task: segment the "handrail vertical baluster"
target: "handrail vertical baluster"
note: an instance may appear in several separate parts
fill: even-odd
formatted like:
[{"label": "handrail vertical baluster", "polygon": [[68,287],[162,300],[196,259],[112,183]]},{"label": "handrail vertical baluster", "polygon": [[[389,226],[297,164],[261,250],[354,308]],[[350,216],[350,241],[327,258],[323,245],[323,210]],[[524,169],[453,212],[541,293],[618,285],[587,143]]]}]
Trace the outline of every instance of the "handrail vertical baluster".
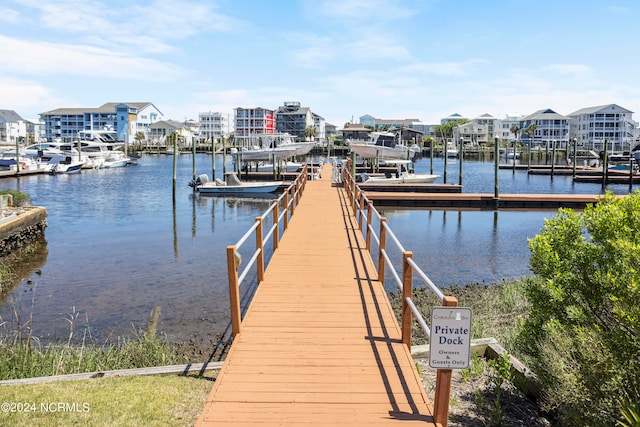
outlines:
[{"label": "handrail vertical baluster", "polygon": [[373,210],[373,205],[371,201],[369,200],[367,204],[367,221],[366,242],[366,248],[370,253],[371,249],[371,234]]},{"label": "handrail vertical baluster", "polygon": [[233,335],[234,337],[240,333],[241,327],[241,319],[240,302],[238,280],[238,272],[236,260],[237,259],[236,252],[236,246],[232,245],[227,246],[227,256],[228,278],[230,298],[230,304],[232,328]]},{"label": "handrail vertical baluster", "polygon": [[364,199],[364,192],[362,191],[361,190],[358,204],[359,212],[359,229],[362,230],[364,205],[365,204]]},{"label": "handrail vertical baluster", "polygon": [[412,312],[407,300],[408,299],[412,298],[413,274],[413,269],[408,263],[408,259],[413,257],[413,253],[410,251],[404,251],[403,253],[402,274],[403,272],[402,279],[403,283],[402,286],[402,307],[401,311],[402,315],[402,341],[410,350],[412,343]]},{"label": "handrail vertical baluster", "polygon": [[289,217],[289,192],[287,189],[284,194],[284,199],[283,197],[284,204],[283,208],[284,212],[284,230],[286,233],[287,227],[288,229]]},{"label": "handrail vertical baluster", "polygon": [[258,285],[264,280],[264,258],[263,235],[263,222],[261,217],[256,217],[256,221],[258,224],[255,233],[256,246],[256,250],[259,250],[260,252],[257,258],[257,273]]},{"label": "handrail vertical baluster", "polygon": [[273,238],[273,247],[274,253],[277,249],[279,244],[279,237],[280,239],[279,232],[279,203],[276,201],[273,208],[274,235]]},{"label": "handrail vertical baluster", "polygon": [[385,226],[387,219],[384,217],[380,217],[380,229],[379,234],[380,238],[378,258],[378,280],[383,286],[384,284],[385,266],[385,262],[384,258],[383,253],[386,249],[386,230]]}]

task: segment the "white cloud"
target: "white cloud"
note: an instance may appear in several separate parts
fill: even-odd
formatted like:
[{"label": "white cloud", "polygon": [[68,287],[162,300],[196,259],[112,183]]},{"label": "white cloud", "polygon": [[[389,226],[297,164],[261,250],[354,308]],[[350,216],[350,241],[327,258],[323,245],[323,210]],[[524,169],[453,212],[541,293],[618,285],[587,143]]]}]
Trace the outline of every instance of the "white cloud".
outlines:
[{"label": "white cloud", "polygon": [[24,41],[0,36],[0,54],[12,73],[17,74],[26,73],[36,75],[55,74],[80,75],[107,78],[121,78],[160,82],[172,80],[184,72],[179,67],[151,59],[124,55],[112,52],[106,49],[83,45],[70,45],[54,43]]},{"label": "white cloud", "polygon": [[36,119],[38,113],[43,112],[38,110],[43,105],[51,105],[51,108],[57,108],[58,103],[62,100],[53,97],[47,87],[37,82],[21,79],[0,76],[0,97],[5,108],[15,110],[18,114],[23,115],[26,110],[30,116],[22,116],[26,119]]},{"label": "white cloud", "polygon": [[106,2],[79,0],[65,3],[65,7],[61,8],[59,1],[45,0],[38,1],[30,0],[23,0],[23,4],[39,12],[35,17],[43,27],[55,33],[61,38],[76,36],[81,36],[84,42],[116,50],[139,54],[143,52],[167,52],[173,49],[168,43],[187,39],[203,31],[226,32],[243,27],[242,22],[217,12],[215,3],[209,2],[155,0],[145,5],[132,4],[125,2]]},{"label": "white cloud", "polygon": [[373,21],[382,22],[393,21],[413,15],[415,10],[405,5],[406,2],[399,0],[326,0],[319,3],[313,3],[320,13],[327,17],[342,20],[353,23],[369,22]]},{"label": "white cloud", "polygon": [[6,8],[0,8],[0,22],[11,23],[18,23],[20,18],[20,13],[17,11],[12,9]]}]

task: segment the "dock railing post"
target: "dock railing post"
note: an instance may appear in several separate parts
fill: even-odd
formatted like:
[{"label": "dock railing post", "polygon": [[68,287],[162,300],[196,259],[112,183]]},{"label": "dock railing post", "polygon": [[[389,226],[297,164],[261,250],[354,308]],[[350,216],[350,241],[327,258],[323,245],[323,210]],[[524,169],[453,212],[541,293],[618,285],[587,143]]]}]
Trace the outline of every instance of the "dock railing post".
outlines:
[{"label": "dock railing post", "polygon": [[283,209],[284,211],[284,229],[285,233],[287,229],[288,228],[289,216],[289,192],[287,189],[284,194],[284,199],[283,197],[284,205]]},{"label": "dock railing post", "polygon": [[380,226],[379,235],[380,241],[379,245],[378,262],[378,280],[383,286],[384,284],[385,265],[385,261],[383,253],[386,249],[386,230],[385,225],[387,220],[384,216],[380,220]]},{"label": "dock railing post", "polygon": [[368,201],[367,206],[367,221],[366,242],[366,248],[370,253],[371,251],[371,225],[373,213],[373,205],[371,201]]},{"label": "dock railing post", "polygon": [[273,247],[274,253],[276,249],[277,250],[279,242],[279,203],[276,201],[273,208],[273,224],[274,228],[273,243]]},{"label": "dock railing post", "polygon": [[263,235],[263,221],[261,217],[256,217],[257,227],[255,232],[256,246],[256,250],[260,252],[257,258],[257,273],[258,285],[264,280],[264,258]]},{"label": "dock railing post", "polygon": [[[444,427],[447,427],[448,423],[448,415],[450,400],[450,394],[452,373],[452,369],[437,369],[436,384],[434,402],[434,422],[440,424]],[[443,302],[443,306],[454,307],[458,307],[458,302],[457,298],[450,296],[445,296]]]},{"label": "dock railing post", "polygon": [[357,211],[359,194],[359,187],[358,187],[354,184],[353,189],[354,187],[354,191],[352,199],[351,198],[352,204],[352,209],[354,217],[358,216],[357,215]]},{"label": "dock railing post", "polygon": [[227,255],[228,277],[230,301],[231,320],[232,326],[232,332],[234,337],[240,333],[241,327],[241,318],[240,303],[237,267],[236,246],[232,245],[227,246]]},{"label": "dock railing post", "polygon": [[410,251],[403,251],[402,275],[403,282],[402,289],[402,341],[408,348],[410,351],[412,343],[412,311],[406,299],[412,298],[413,270],[407,260],[413,257],[413,253]]},{"label": "dock railing post", "polygon": [[364,207],[364,191],[363,193],[361,190],[358,204],[359,216],[359,229],[362,230],[363,221]]},{"label": "dock railing post", "polygon": [[290,199],[289,214],[290,219],[293,215],[295,207],[296,202],[295,195],[295,185],[293,185],[289,191],[291,193],[292,190],[294,193],[290,195],[291,201]]}]

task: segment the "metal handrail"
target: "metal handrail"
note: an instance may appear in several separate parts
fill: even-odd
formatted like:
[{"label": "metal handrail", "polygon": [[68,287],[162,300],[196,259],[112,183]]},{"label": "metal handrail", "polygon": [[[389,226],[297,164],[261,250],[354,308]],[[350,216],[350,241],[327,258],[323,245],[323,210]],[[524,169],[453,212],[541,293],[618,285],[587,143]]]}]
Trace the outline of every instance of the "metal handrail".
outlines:
[{"label": "metal handrail", "polygon": [[[239,288],[251,268],[257,265],[257,270],[258,283],[263,280],[265,267],[264,262],[264,247],[273,238],[274,252],[277,248],[278,241],[282,237],[275,231],[279,230],[279,223],[283,220],[284,226],[283,235],[286,231],[289,220],[298,205],[307,180],[307,165],[304,169],[276,200],[270,204],[269,208],[260,216],[256,220],[246,233],[241,237],[235,245],[227,246],[227,264],[231,309],[232,331],[234,337],[240,333],[242,322],[240,305]],[[251,235],[255,235],[256,241],[256,247],[242,271],[238,273],[239,265],[241,261],[238,251]],[[263,223],[271,213],[274,217],[273,223],[264,234]],[[284,208],[280,214],[278,208],[282,202]]]},{"label": "metal handrail", "polygon": [[[378,281],[384,284],[385,271],[383,266],[388,265],[391,273],[402,293],[402,316],[401,320],[402,336],[402,342],[410,348],[412,333],[412,314],[427,337],[431,338],[430,329],[423,317],[415,305],[411,297],[413,290],[413,273],[416,272],[418,276],[436,296],[443,305],[453,307],[457,306],[458,302],[455,297],[445,296],[414,261],[412,252],[405,250],[386,222],[386,218],[380,215],[371,202],[355,182],[352,176],[348,172],[349,166],[343,170],[342,181],[352,206],[354,216],[358,218],[359,229],[366,232],[367,249],[371,252],[370,241],[371,235],[376,241],[379,249],[378,262]],[[434,422],[447,425],[450,397],[450,393],[452,373],[452,369],[437,369],[436,385],[434,400]],[[403,255],[402,280],[388,255],[386,247],[386,235],[390,235],[392,240]],[[376,235],[371,219],[374,214],[380,223],[380,236]],[[366,205],[367,215],[365,220],[365,210]],[[362,226],[366,220],[366,227]]]}]

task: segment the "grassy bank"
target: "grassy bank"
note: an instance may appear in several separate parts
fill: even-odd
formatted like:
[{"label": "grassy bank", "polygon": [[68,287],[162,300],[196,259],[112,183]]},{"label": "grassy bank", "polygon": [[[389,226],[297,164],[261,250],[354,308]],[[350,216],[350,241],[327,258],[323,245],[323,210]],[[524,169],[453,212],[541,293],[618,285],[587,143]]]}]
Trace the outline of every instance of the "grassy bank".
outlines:
[{"label": "grassy bank", "polygon": [[[514,341],[518,330],[518,323],[526,314],[528,309],[525,294],[525,283],[531,278],[524,278],[520,280],[504,281],[497,284],[471,284],[464,286],[454,286],[442,288],[443,294],[457,297],[459,306],[471,308],[472,312],[472,339],[493,337],[497,339],[501,345],[511,352],[515,351]],[[441,305],[430,290],[422,288],[414,289],[413,301],[429,324],[432,307]],[[415,320],[412,330],[412,341],[414,345],[428,344],[428,340]],[[390,299],[399,320],[400,319],[401,293],[391,293]]]},{"label": "grassy bank", "polygon": [[0,403],[13,405],[14,411],[6,411],[4,407],[0,415],[0,425],[25,426],[43,425],[52,426],[86,425],[95,426],[193,426],[201,412],[213,383],[211,377],[190,377],[171,375],[109,378],[101,378],[83,381],[60,381],[47,384],[7,386],[0,387]]}]

